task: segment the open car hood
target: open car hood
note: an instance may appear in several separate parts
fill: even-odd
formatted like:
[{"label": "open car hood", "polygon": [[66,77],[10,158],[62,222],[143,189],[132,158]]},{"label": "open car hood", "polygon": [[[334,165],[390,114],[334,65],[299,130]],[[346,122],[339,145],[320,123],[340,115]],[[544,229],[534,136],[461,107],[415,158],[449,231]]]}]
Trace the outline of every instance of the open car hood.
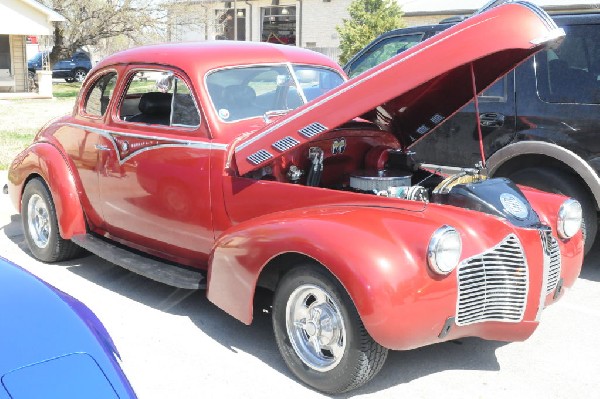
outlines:
[{"label": "open car hood", "polygon": [[514,2],[499,6],[468,19],[446,30],[356,77],[261,129],[235,145],[235,162],[241,175],[261,167],[273,159],[359,116],[370,120],[396,136],[405,149],[429,133],[489,86],[537,51],[561,39],[565,34],[542,9],[528,2]]}]

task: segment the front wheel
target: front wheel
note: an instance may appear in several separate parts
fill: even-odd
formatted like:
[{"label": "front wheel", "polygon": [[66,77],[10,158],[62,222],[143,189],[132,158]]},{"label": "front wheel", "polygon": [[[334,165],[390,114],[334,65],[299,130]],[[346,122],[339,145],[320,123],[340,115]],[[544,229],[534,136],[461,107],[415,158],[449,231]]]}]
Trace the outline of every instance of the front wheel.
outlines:
[{"label": "front wheel", "polygon": [[315,389],[332,394],[343,393],[359,387],[374,377],[381,369],[389,351],[375,342],[367,332],[350,298],[340,283],[326,271],[313,264],[306,264],[295,268],[283,276],[275,293],[273,305],[273,324],[276,341],[283,358],[290,370],[301,380]]},{"label": "front wheel", "polygon": [[44,182],[39,178],[33,178],[26,186],[23,195],[21,205],[23,228],[28,246],[35,258],[45,262],[57,262],[73,258],[83,253],[82,249],[69,240],[65,240],[60,236],[55,208],[50,192]]}]

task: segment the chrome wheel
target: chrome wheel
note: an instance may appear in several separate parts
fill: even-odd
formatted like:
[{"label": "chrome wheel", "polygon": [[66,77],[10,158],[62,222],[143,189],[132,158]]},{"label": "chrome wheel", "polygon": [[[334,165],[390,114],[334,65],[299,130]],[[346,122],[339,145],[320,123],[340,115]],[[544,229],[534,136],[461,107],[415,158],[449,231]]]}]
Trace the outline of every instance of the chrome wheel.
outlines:
[{"label": "chrome wheel", "polygon": [[30,198],[28,204],[27,221],[29,229],[28,230],[32,240],[38,248],[45,248],[48,244],[50,236],[50,217],[47,204],[39,194],[33,194]]},{"label": "chrome wheel", "polygon": [[287,301],[286,310],[286,327],[291,344],[299,358],[312,369],[321,372],[330,370],[336,367],[344,356],[347,340],[343,317],[339,306],[328,293],[318,286],[305,284],[300,286],[294,290]]}]

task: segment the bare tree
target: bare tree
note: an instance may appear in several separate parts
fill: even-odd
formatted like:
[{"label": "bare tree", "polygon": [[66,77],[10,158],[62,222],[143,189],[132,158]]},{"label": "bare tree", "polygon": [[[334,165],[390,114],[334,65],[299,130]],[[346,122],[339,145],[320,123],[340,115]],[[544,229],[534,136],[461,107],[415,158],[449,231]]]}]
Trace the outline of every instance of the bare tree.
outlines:
[{"label": "bare tree", "polygon": [[41,0],[44,4],[64,16],[66,21],[56,25],[54,33],[54,45],[50,55],[50,63],[54,64],[59,59],[70,56],[79,49],[91,46],[105,46],[107,40],[113,40],[117,42],[138,45],[164,40],[166,34],[167,14],[167,9],[172,6],[177,6],[178,1],[174,0]]}]

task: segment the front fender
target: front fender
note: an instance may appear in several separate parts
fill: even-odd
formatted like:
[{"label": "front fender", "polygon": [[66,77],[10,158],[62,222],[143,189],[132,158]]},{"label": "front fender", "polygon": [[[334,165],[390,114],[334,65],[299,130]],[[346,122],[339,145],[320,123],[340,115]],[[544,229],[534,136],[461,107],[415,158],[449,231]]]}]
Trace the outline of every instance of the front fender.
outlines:
[{"label": "front fender", "polygon": [[70,239],[73,235],[86,233],[85,221],[79,195],[71,169],[60,151],[50,143],[44,142],[39,142],[32,145],[17,156],[9,168],[8,176],[10,197],[16,209],[21,213],[21,200],[25,184],[33,176],[37,175],[43,179],[50,190],[56,211],[61,238]]},{"label": "front fender", "polygon": [[575,282],[580,273],[583,261],[583,257],[584,253],[583,249],[584,245],[583,235],[581,230],[574,236],[569,239],[564,239],[560,238],[557,229],[559,207],[569,198],[559,194],[548,193],[530,187],[518,186],[536,211],[542,223],[552,228],[553,236],[557,238],[562,256],[562,270],[561,275],[564,287],[571,287]]},{"label": "front fender", "polygon": [[[226,232],[218,239],[210,260],[208,280],[208,299],[243,323],[250,324],[253,316],[253,298],[257,281],[261,271],[270,260],[283,253],[298,253],[313,259],[328,269],[345,287],[370,335],[383,346],[397,348],[410,348],[428,344],[430,335],[437,336],[447,318],[454,315],[456,303],[456,277],[453,273],[445,277],[434,275],[427,266],[426,259],[427,246],[434,231],[446,222],[459,227],[464,243],[463,257],[468,257],[497,242],[509,233],[510,228],[483,215],[473,221],[473,212],[455,208],[450,212],[430,204],[425,212],[413,212],[391,209],[342,206],[284,212],[254,219],[243,223]],[[476,226],[485,222],[496,225],[479,230]],[[469,220],[473,228],[462,228],[462,220]],[[488,230],[491,234],[477,234]]]}]

